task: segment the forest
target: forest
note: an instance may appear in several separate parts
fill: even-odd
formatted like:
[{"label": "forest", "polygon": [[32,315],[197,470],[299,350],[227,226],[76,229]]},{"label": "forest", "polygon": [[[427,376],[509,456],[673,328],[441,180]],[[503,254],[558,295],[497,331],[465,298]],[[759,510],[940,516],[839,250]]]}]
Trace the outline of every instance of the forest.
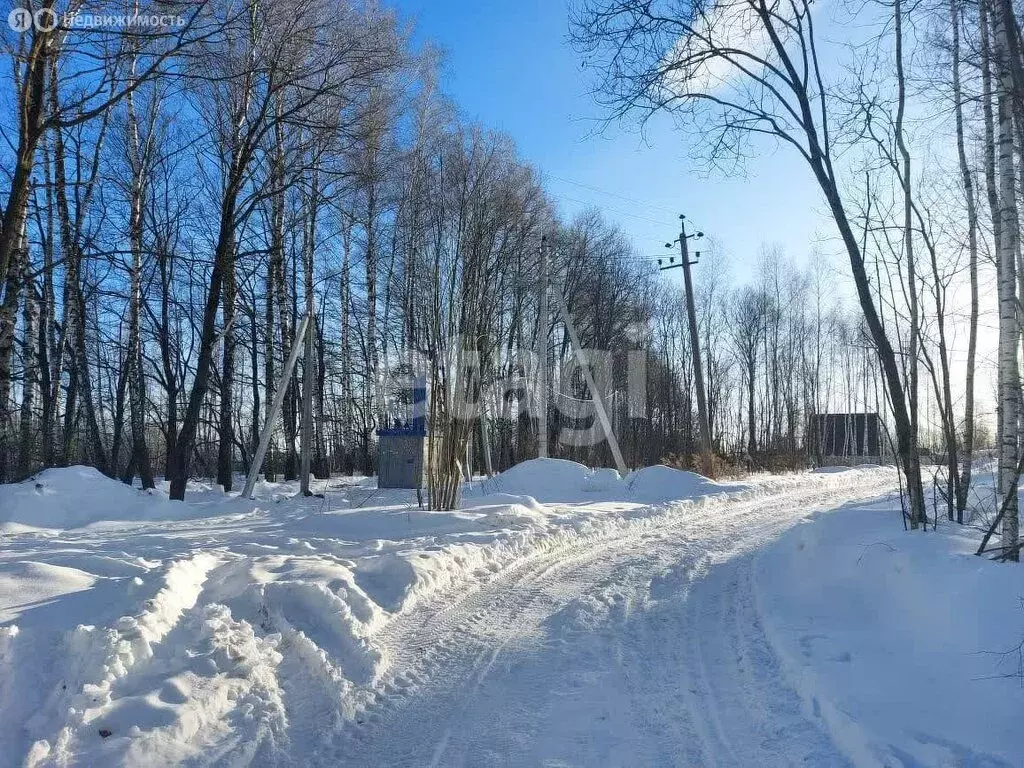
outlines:
[{"label": "forest", "polygon": [[[695,269],[696,340],[690,337],[681,285],[649,255],[664,244],[634,243],[597,207],[567,218],[540,169],[521,158],[511,138],[465,119],[442,87],[443,52],[413,41],[411,22],[385,6],[328,0],[44,1],[23,5],[36,13],[27,29],[5,26],[0,197],[0,482],[19,481],[46,467],[85,464],[148,489],[162,476],[179,500],[190,477],[210,477],[229,491],[250,468],[290,352],[305,346],[286,387],[262,471],[267,479],[298,477],[303,414],[309,419],[311,471],[318,477],[376,471],[376,431],[403,417],[407,404],[396,381],[423,368],[430,390],[428,474],[435,508],[457,504],[447,479],[503,469],[537,454],[541,428],[552,455],[610,467],[612,457],[604,440],[561,440],[566,429],[595,421],[565,320],[538,293],[541,272],[572,318],[582,348],[610,353],[600,387],[627,464],[695,467],[699,441],[692,343],[698,342],[716,471],[796,469],[815,463],[807,427],[817,413],[882,413],[888,449],[903,473],[908,527],[930,527],[923,489],[937,487],[948,519],[973,519],[972,466],[995,449],[999,498],[985,521],[1002,536],[997,556],[1018,559],[1017,484],[1021,469],[1020,298],[1024,291],[1018,206],[1024,191],[1024,63],[1018,11],[1009,0],[841,3],[827,21],[810,0],[733,0],[711,3],[586,0],[573,4],[571,38],[612,124],[668,116],[701,143],[710,173],[736,173],[752,153],[777,151],[817,184],[834,230],[802,260],[766,242],[755,274],[735,275],[717,232],[690,246],[703,252]],[[830,27],[857,18],[855,38],[836,42]],[[538,366],[551,397],[535,397]]]}]

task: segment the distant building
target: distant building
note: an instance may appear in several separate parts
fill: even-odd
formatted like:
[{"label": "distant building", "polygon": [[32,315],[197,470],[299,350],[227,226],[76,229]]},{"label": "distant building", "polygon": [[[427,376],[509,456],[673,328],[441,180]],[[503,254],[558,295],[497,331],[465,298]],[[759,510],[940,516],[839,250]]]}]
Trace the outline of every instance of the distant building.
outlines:
[{"label": "distant building", "polygon": [[881,420],[877,413],[845,413],[843,414],[820,414],[812,416],[808,429],[807,441],[808,454],[820,464],[850,463],[852,459],[882,463],[884,451]]}]

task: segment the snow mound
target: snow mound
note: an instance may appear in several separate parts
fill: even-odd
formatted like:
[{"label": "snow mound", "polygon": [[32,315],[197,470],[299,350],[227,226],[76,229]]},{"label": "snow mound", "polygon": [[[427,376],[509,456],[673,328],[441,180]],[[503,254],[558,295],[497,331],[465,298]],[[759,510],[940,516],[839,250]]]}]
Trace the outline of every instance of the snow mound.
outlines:
[{"label": "snow mound", "polygon": [[737,483],[719,483],[697,474],[660,465],[638,469],[623,479],[614,468],[590,468],[572,461],[548,458],[528,460],[512,467],[494,478],[491,482],[502,494],[511,498],[524,497],[542,502],[585,503],[597,499],[626,501],[647,504],[653,504],[749,490],[750,486]]},{"label": "snow mound", "polygon": [[584,479],[583,490],[587,492],[606,492],[618,490],[621,486],[622,480],[617,470],[609,468],[594,468]]},{"label": "snow mound", "polygon": [[737,483],[724,484],[716,482],[693,472],[675,469],[664,465],[656,465],[631,472],[625,479],[625,484],[632,498],[648,502],[679,500],[720,493],[738,492],[748,490],[749,486]]},{"label": "snow mound", "polygon": [[21,610],[45,603],[63,595],[86,590],[92,587],[98,577],[75,568],[32,561],[10,563],[0,574],[0,593],[9,597],[0,606],[0,622],[8,622],[17,618]]},{"label": "snow mound", "polygon": [[479,510],[486,514],[479,521],[497,528],[520,527],[543,527],[546,522],[546,518],[543,512],[536,508],[536,501],[533,506],[525,506],[520,504],[484,506]]},{"label": "snow mound", "polygon": [[193,517],[199,514],[195,508],[180,502],[172,502],[156,491],[144,492],[107,477],[94,468],[83,466],[47,469],[19,484],[0,485],[0,525],[25,525],[40,528],[77,528],[103,521],[136,521],[181,519]]},{"label": "snow mound", "polygon": [[504,493],[529,496],[541,502],[577,502],[584,493],[615,491],[621,482],[618,472],[613,469],[592,469],[581,464],[563,459],[539,458],[525,461],[510,468],[493,479],[494,486]]},{"label": "snow mound", "polygon": [[461,499],[460,508],[468,510],[477,510],[490,511],[483,508],[502,506],[515,506],[522,507],[535,512],[543,512],[543,508],[533,496],[497,492],[478,497],[469,497],[465,496]]}]

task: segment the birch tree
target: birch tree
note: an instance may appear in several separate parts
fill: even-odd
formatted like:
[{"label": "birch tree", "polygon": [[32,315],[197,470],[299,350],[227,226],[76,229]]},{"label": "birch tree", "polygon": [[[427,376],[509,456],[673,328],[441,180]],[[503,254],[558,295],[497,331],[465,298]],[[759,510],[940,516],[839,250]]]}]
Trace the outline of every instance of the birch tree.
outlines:
[{"label": "birch tree", "polygon": [[999,375],[998,390],[999,412],[998,465],[998,488],[1002,506],[1002,549],[1012,560],[1019,560],[1018,541],[1017,477],[1019,458],[1020,381],[1018,367],[1020,332],[1017,287],[1017,258],[1020,247],[1013,117],[1016,90],[1012,70],[1011,38],[1018,35],[1015,17],[1009,4],[1000,1],[994,13],[992,55],[995,70],[996,106],[996,160],[998,176],[998,215],[1000,236],[996,244],[996,258],[998,274],[999,340],[998,357]]}]

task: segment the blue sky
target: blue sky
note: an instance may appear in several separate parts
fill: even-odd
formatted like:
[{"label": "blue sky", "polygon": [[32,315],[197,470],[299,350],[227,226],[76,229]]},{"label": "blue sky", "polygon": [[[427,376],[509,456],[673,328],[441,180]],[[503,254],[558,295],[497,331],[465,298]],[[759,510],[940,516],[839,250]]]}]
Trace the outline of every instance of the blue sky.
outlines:
[{"label": "blue sky", "polygon": [[402,14],[415,22],[417,39],[432,39],[447,52],[442,83],[466,117],[512,136],[523,157],[543,172],[547,187],[567,216],[594,203],[625,230],[643,256],[660,252],[678,231],[677,213],[686,213],[693,225],[718,239],[730,259],[735,278],[749,276],[763,243],[780,243],[789,256],[804,264],[816,243],[829,252],[834,230],[820,214],[822,203],[809,171],[784,149],[766,151],[748,162],[745,177],[706,176],[690,155],[690,138],[665,119],[653,123],[642,136],[637,128],[612,128],[596,136],[601,109],[587,93],[591,79],[568,42],[567,5],[561,0],[523,0],[491,3],[467,0],[395,0]]},{"label": "blue sky", "polygon": [[[664,253],[664,243],[678,234],[678,212],[686,213],[691,224],[716,238],[727,256],[732,277],[740,283],[753,275],[763,245],[779,244],[795,262],[806,265],[811,258],[825,258],[833,275],[836,299],[852,310],[854,305],[845,253],[838,247],[834,225],[823,213],[824,204],[808,168],[790,150],[768,147],[747,162],[745,177],[706,176],[690,151],[700,143],[662,118],[645,131],[616,129],[599,136],[594,135],[601,109],[586,92],[593,84],[568,42],[567,0],[472,1],[468,0],[393,0],[406,18],[415,21],[418,40],[431,39],[447,52],[442,87],[457,103],[464,116],[513,137],[522,156],[543,172],[547,187],[567,217],[589,204],[597,205],[629,235],[640,255]],[[979,350],[983,376],[991,373],[994,333],[982,332]],[[979,414],[992,411],[991,379],[983,379],[977,391]],[[953,355],[956,380],[960,382],[965,332],[957,334],[958,348]],[[665,273],[665,279],[682,283],[679,271]],[[849,35],[850,24],[840,24],[838,38]],[[697,275],[710,266],[706,261],[697,267]]]}]

